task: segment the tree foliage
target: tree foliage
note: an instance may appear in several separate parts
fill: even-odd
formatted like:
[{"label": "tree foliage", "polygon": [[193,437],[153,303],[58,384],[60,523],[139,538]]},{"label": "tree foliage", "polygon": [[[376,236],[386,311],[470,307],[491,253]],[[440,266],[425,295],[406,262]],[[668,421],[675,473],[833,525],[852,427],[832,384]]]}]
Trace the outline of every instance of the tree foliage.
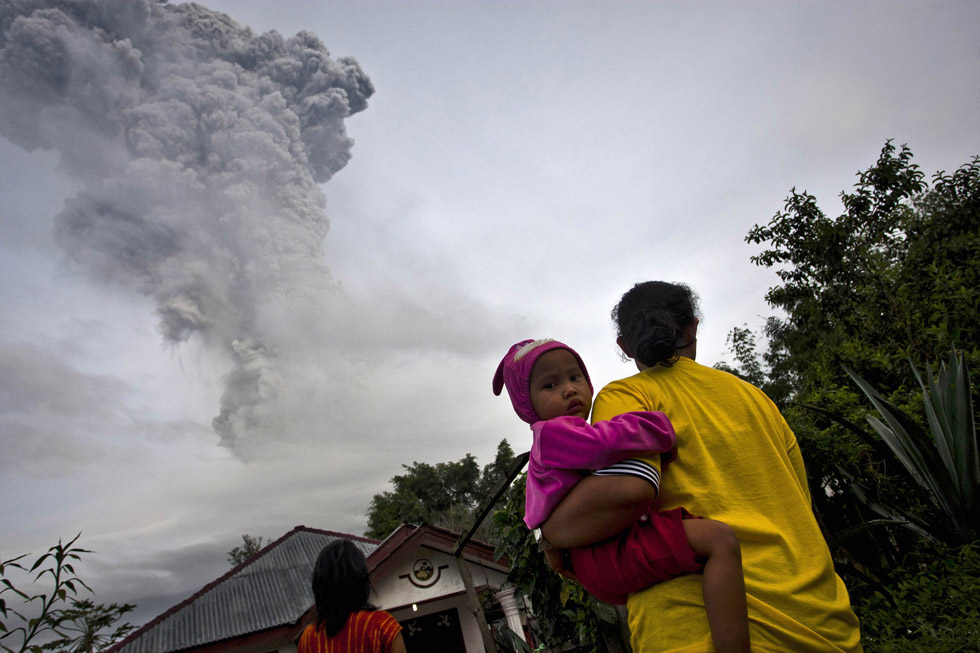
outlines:
[{"label": "tree foliage", "polygon": [[[977,539],[976,455],[953,455],[951,446],[977,447],[975,425],[962,420],[955,436],[940,422],[953,406],[962,414],[975,414],[979,397],[967,378],[950,391],[951,374],[919,373],[917,366],[942,360],[959,345],[963,370],[980,362],[980,156],[951,173],[937,172],[930,182],[914,163],[908,146],[896,148],[889,140],[874,165],[859,174],[853,189],[840,195],[844,212],[834,219],[824,215],[813,195],[794,189],[769,224],[753,227],[746,240],[763,248],[752,260],[758,265],[774,269],[780,280],[765,297],[781,314],[768,319],[762,332],[765,342],[761,357],[756,350],[756,335],[744,327],[733,330],[729,340],[737,366],[722,365],[770,393],[795,431],[806,461],[815,511],[830,539],[840,569],[855,590],[855,607],[862,619],[866,650],[968,650],[978,641],[975,610],[964,623],[958,606],[943,605],[942,594],[922,591],[922,578],[933,578],[940,588],[954,582],[959,563],[930,556],[953,556],[953,548]],[[867,424],[869,396],[881,415]],[[976,552],[967,546],[965,568],[973,569]],[[916,524],[918,535],[899,526]]]},{"label": "tree foliage", "polygon": [[[405,472],[390,479],[393,489],[374,495],[368,513],[368,529],[364,535],[382,540],[403,523],[428,523],[459,531],[467,530],[474,520],[474,512],[500,486],[515,458],[514,452],[505,439],[498,444],[495,460],[481,470],[474,457],[469,453],[458,461],[432,464],[417,461],[403,467]],[[487,530],[483,529],[476,534],[478,539],[488,538]]]},{"label": "tree foliage", "polygon": [[246,534],[242,534],[243,543],[230,550],[227,554],[227,560],[233,568],[243,563],[261,550],[264,542],[263,536],[255,537]]},{"label": "tree foliage", "polygon": [[[807,463],[815,507],[827,530],[832,533],[873,518],[855,492],[860,486],[872,501],[884,497],[908,513],[929,511],[930,505],[921,495],[879,437],[860,437],[825,415],[833,414],[855,424],[863,423],[868,404],[844,368],[852,369],[898,408],[912,415],[924,415],[919,387],[906,361],[926,363],[942,359],[958,342],[972,367],[980,361],[980,156],[950,174],[938,172],[929,185],[906,146],[897,149],[889,140],[874,165],[859,174],[853,190],[840,195],[845,212],[833,219],[824,214],[813,195],[793,189],[782,208],[767,225],[753,227],[746,240],[764,248],[751,260],[776,271],[781,283],[769,289],[766,300],[784,314],[768,318],[764,330],[766,345],[760,365],[752,334],[736,328],[729,339],[739,364],[734,371],[748,377],[774,397],[797,434]],[[869,535],[871,546],[853,547],[864,554],[863,564],[877,564],[871,558],[885,555],[885,564],[896,564],[899,556],[891,536]]]},{"label": "tree foliage", "polygon": [[906,145],[897,150],[889,140],[875,165],[860,174],[854,192],[840,194],[846,212],[834,220],[824,215],[813,196],[793,189],[782,210],[766,226],[754,226],[746,240],[767,248],[751,259],[758,265],[775,268],[782,283],[768,290],[767,303],[785,312],[785,317],[772,320],[765,326],[770,345],[767,360],[780,377],[792,381],[792,394],[805,396],[830,383],[846,385],[841,364],[846,364],[880,388],[908,385],[907,358],[919,361],[940,360],[956,342],[970,347],[975,356],[980,337],[980,156],[951,175],[939,171],[930,189]]},{"label": "tree foliage", "polygon": [[[785,406],[792,389],[790,380],[777,369],[778,361],[770,350],[764,353],[761,360],[758,352],[756,334],[745,324],[741,327],[734,327],[727,337],[726,344],[734,356],[736,366],[732,366],[723,361],[716,363],[714,367],[733,374],[763,390],[779,407]],[[766,331],[779,328],[779,321],[771,316],[767,321]]]},{"label": "tree foliage", "polygon": [[[79,601],[75,598],[81,589],[91,590],[75,572],[74,563],[91,551],[75,546],[80,534],[64,545],[61,540],[27,567],[27,554],[0,561],[0,648],[7,653],[40,653],[45,650],[74,651],[90,651],[107,646],[134,629],[129,623],[115,626],[119,618],[136,607],[130,604],[104,606],[87,599]],[[17,573],[26,574],[32,583],[30,588],[16,582],[12,577]],[[42,583],[47,586],[38,591],[34,587]],[[70,598],[72,602],[71,607],[65,607]]]}]

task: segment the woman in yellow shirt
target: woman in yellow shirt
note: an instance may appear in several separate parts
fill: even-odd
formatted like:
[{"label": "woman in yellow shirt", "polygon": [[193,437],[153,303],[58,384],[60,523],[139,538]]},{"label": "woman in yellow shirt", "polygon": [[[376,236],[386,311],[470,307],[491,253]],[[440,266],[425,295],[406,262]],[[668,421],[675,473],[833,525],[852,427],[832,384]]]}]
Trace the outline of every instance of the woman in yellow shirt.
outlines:
[{"label": "woman in yellow shirt", "polygon": [[[544,536],[553,546],[564,548],[587,545],[616,533],[641,515],[655,499],[658,511],[683,505],[691,511],[730,524],[741,543],[753,651],[861,651],[859,627],[842,580],[835,574],[831,555],[812,512],[805,472],[796,439],[773,403],[760,390],[730,374],[695,363],[698,321],[694,294],[684,285],[645,281],[626,293],[613,312],[620,347],[635,363],[640,373],[605,386],[596,398],[591,419],[604,420],[624,412],[641,410],[664,411],[677,433],[678,457],[665,468],[659,492],[634,476],[592,476],[582,480],[559,505],[542,528]],[[699,578],[687,576],[661,583],[630,596],[627,606],[634,653],[658,651],[693,652],[713,651]],[[659,458],[648,461],[660,470]]]}]

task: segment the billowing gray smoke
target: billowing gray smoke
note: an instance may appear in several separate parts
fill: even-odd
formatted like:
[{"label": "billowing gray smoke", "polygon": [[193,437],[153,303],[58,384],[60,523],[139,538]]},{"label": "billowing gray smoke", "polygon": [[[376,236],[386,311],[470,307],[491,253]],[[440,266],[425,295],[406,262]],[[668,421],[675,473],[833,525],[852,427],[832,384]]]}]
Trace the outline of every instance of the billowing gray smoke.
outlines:
[{"label": "billowing gray smoke", "polygon": [[303,32],[287,40],[274,32],[256,34],[227,17],[194,4],[168,5],[145,0],[3,0],[0,4],[0,134],[27,150],[53,149],[60,153],[62,167],[83,182],[83,190],[67,202],[56,222],[56,240],[72,259],[98,278],[132,287],[155,301],[160,331],[167,342],[180,343],[194,336],[225,351],[235,363],[226,380],[220,413],[212,422],[224,445],[237,448],[240,437],[261,420],[264,403],[274,398],[281,382],[277,361],[283,352],[273,324],[296,298],[327,295],[334,286],[323,263],[322,242],[329,227],[319,186],[348,162],[353,141],[345,135],[344,118],[365,108],[373,87],[354,59],[332,57],[317,36]]}]

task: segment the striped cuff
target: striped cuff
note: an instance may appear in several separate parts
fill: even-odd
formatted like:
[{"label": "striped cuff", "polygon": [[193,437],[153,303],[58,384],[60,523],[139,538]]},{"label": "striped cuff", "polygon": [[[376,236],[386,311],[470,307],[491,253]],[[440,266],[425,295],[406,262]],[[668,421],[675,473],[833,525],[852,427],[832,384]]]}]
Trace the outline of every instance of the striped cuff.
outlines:
[{"label": "striped cuff", "polygon": [[639,459],[626,459],[599,470],[593,471],[594,475],[620,475],[640,477],[650,483],[659,495],[659,483],[660,475],[658,470],[651,464]]}]

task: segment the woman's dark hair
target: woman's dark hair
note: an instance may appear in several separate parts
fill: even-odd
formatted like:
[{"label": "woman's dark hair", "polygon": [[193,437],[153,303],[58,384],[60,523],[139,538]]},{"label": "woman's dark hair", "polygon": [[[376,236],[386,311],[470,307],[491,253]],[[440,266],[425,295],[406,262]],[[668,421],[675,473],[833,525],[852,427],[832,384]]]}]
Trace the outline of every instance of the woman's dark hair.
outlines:
[{"label": "woman's dark hair", "polygon": [[686,330],[698,315],[698,298],[687,285],[655,281],[649,281],[637,284],[625,293],[611,314],[619,335],[623,340],[632,357],[649,367],[657,365],[671,366],[678,358],[677,351],[690,343],[681,342]]},{"label": "woman's dark hair", "polygon": [[333,637],[344,627],[350,614],[360,610],[372,610],[377,609],[368,602],[370,591],[369,576],[365,556],[358,547],[349,540],[339,539],[325,546],[317,558],[312,575],[312,586],[317,613],[317,626],[325,628],[328,637]]}]

